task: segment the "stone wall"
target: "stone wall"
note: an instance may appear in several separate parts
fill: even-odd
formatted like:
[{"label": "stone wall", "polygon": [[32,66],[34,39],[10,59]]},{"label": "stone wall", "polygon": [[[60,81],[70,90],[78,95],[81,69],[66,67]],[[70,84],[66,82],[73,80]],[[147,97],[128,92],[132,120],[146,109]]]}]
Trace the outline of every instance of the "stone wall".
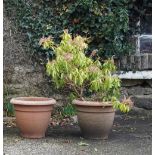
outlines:
[{"label": "stone wall", "polygon": [[152,80],[141,80],[143,79],[136,80],[138,79],[132,80],[124,80],[126,79],[122,80],[122,97],[123,95],[130,96],[133,102],[134,102],[134,106],[138,108],[142,108],[146,110],[151,110],[152,108]]}]

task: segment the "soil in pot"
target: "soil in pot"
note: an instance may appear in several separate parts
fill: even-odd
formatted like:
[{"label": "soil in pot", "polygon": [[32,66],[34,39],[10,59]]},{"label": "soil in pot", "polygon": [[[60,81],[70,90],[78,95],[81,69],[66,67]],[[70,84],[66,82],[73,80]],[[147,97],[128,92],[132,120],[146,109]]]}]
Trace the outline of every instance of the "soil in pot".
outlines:
[{"label": "soil in pot", "polygon": [[108,139],[109,134],[112,128],[113,123],[115,114],[112,104],[105,104],[101,102],[94,102],[74,100],[73,103],[76,106],[77,112],[78,121],[83,137],[90,139]]},{"label": "soil in pot", "polygon": [[51,98],[37,97],[17,97],[19,98],[14,98],[9,101],[13,104],[14,104],[16,119],[16,123],[19,128],[21,132],[21,136],[22,136],[26,138],[40,138],[45,137],[45,133],[47,129],[53,108],[53,107],[56,102],[55,100]]}]

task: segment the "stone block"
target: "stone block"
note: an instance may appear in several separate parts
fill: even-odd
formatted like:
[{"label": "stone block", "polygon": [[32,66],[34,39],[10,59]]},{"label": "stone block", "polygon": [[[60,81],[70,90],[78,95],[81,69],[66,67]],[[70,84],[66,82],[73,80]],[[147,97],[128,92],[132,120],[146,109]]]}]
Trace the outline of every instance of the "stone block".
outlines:
[{"label": "stone block", "polygon": [[148,54],[148,69],[152,69],[152,54]]},{"label": "stone block", "polygon": [[127,56],[127,57],[126,70],[131,70],[131,67],[130,56]]},{"label": "stone block", "polygon": [[134,96],[130,99],[134,102],[134,106],[139,107],[137,108],[142,108],[150,110],[152,109],[152,95],[136,95]]},{"label": "stone block", "polygon": [[130,66],[131,68],[129,69],[133,70],[135,69],[135,68],[134,55],[131,55],[130,58]]},{"label": "stone block", "polygon": [[122,87],[128,87],[140,85],[144,82],[144,80],[134,79],[136,80],[127,79],[123,79],[122,82]]},{"label": "stone block", "polygon": [[128,113],[131,117],[131,115],[135,115],[136,117],[139,116],[144,116],[146,119],[147,117],[150,118],[152,114],[152,110],[142,109],[144,108],[133,107],[129,113]]},{"label": "stone block", "polygon": [[146,79],[146,83],[152,88],[152,79],[148,79],[147,81]]},{"label": "stone block", "polygon": [[134,87],[129,88],[128,87],[127,92],[129,96],[138,95],[151,95],[152,93],[152,88],[147,88],[140,86],[136,86]]},{"label": "stone block", "polygon": [[135,65],[135,69],[141,70],[141,56],[137,55],[134,56]]},{"label": "stone block", "polygon": [[141,70],[145,70],[148,69],[148,54],[141,54]]},{"label": "stone block", "polygon": [[127,65],[127,56],[123,56],[122,58],[121,56],[120,63],[120,68],[122,69],[126,69]]}]

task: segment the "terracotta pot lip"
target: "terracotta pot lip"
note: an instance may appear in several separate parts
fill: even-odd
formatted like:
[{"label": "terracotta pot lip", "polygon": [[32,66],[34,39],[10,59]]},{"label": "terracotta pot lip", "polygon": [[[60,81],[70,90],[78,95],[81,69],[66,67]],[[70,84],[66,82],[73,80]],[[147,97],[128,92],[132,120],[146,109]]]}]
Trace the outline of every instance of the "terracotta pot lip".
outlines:
[{"label": "terracotta pot lip", "polygon": [[56,103],[56,100],[52,99],[54,98],[39,97],[35,97],[31,96],[33,97],[29,96],[31,97],[20,97],[12,98],[10,101],[10,103],[14,104],[23,105],[51,105]]},{"label": "terracotta pot lip", "polygon": [[104,102],[90,101],[85,101],[77,100],[73,100],[73,104],[75,105],[86,106],[105,106],[110,107],[108,106],[113,106],[111,102]]}]

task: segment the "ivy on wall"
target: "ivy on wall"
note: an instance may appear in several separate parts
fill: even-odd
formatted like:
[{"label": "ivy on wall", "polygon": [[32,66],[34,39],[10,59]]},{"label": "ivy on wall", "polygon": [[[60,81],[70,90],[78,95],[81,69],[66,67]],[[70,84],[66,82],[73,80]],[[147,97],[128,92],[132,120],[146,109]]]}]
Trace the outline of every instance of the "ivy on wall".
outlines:
[{"label": "ivy on wall", "polygon": [[89,44],[92,51],[95,46],[99,51],[99,55],[102,56],[122,55],[130,52],[130,50],[127,33],[129,29],[129,23],[128,12],[125,6],[127,5],[126,0],[112,1],[105,1],[104,3],[101,1],[93,1],[95,0],[88,1],[80,0],[77,2],[69,5],[68,9],[64,15],[66,20],[64,20],[64,26],[70,30],[73,34],[77,33],[84,36],[90,37],[90,42]]},{"label": "ivy on wall", "polygon": [[20,30],[26,34],[28,41],[33,49],[39,54],[44,56],[53,57],[53,51],[46,51],[41,48],[38,43],[41,37],[51,35],[55,41],[59,41],[60,36],[63,32],[63,29],[68,29],[70,33],[74,35],[78,34],[83,36],[89,38],[89,49],[87,52],[89,55],[94,49],[98,49],[98,55],[102,57],[108,57],[114,55],[119,56],[131,53],[133,49],[130,42],[131,30],[129,26],[129,15],[132,9],[131,4],[133,4],[133,0],[84,0],[57,0],[53,1],[49,0],[13,0],[4,0],[5,7],[8,14],[14,14],[14,17],[16,20]]}]

